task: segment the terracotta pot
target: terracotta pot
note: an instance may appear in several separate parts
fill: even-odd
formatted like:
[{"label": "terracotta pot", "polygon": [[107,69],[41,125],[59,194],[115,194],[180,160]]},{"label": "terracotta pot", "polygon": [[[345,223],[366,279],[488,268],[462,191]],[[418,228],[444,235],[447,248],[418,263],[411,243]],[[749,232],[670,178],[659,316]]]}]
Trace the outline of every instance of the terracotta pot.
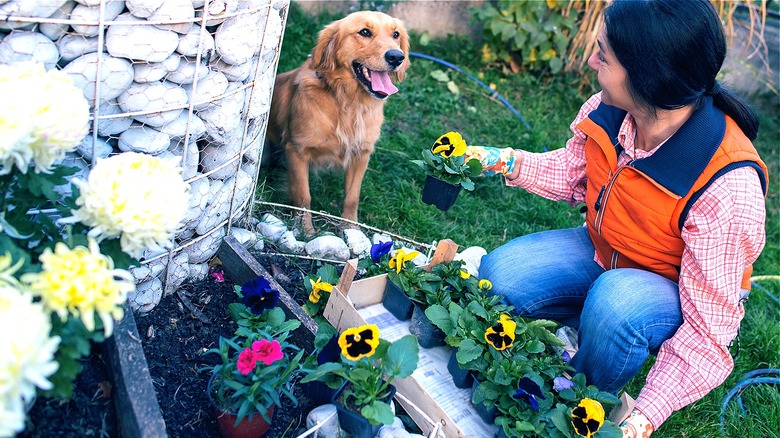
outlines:
[{"label": "terracotta pot", "polygon": [[[364,417],[360,413],[353,410],[344,405],[341,395],[349,382],[345,382],[337,391],[332,398],[332,403],[336,406],[340,426],[345,431],[351,434],[353,438],[374,438],[378,433],[383,424],[373,425]],[[383,401],[389,404],[396,392],[395,386],[391,384],[387,386],[391,393]]]},{"label": "terracotta pot", "polygon": [[446,345],[445,342],[445,333],[431,322],[425,314],[425,310],[420,306],[415,304],[409,328],[411,334],[415,335],[417,337],[419,345],[424,348],[429,348]]},{"label": "terracotta pot", "polygon": [[[240,423],[236,424],[237,418],[237,412],[228,411],[217,405],[212,395],[212,387],[216,374],[213,374],[209,381],[207,389],[208,397],[217,419],[220,435],[225,438],[258,438],[264,436],[270,428],[270,423],[266,421],[262,414],[258,412],[253,413],[250,421],[249,414],[243,418]],[[265,413],[270,420],[273,417],[275,405],[272,404]]]},{"label": "terracotta pot", "polygon": [[422,201],[427,204],[434,205],[439,209],[446,212],[455,202],[461,190],[462,186],[458,184],[451,184],[444,181],[431,175],[427,175],[423,189],[422,196]]},{"label": "terracotta pot", "polygon": [[410,319],[412,315],[414,307],[414,304],[406,293],[397,285],[388,279],[382,301],[383,306],[394,316],[401,321],[405,321]]}]

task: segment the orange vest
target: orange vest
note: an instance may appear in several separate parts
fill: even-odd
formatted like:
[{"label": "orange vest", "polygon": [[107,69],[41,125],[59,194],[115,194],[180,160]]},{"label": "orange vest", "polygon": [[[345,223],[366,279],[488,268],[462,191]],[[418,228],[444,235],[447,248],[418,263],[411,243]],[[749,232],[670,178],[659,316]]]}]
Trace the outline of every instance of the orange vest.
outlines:
[{"label": "orange vest", "polygon": [[[577,126],[588,136],[585,146],[587,186],[586,198],[588,230],[597,252],[607,269],[630,267],[651,271],[677,282],[685,243],[681,237],[681,231],[690,208],[715,179],[733,169],[748,166],[756,169],[765,195],[767,190],[768,172],[758,153],[733,120],[713,105],[711,97],[705,97],[701,106],[681,128],[651,156],[618,167],[617,158],[622,148],[616,138],[626,112],[603,103]],[[742,287],[749,290],[752,266],[747,266],[743,276]]]}]

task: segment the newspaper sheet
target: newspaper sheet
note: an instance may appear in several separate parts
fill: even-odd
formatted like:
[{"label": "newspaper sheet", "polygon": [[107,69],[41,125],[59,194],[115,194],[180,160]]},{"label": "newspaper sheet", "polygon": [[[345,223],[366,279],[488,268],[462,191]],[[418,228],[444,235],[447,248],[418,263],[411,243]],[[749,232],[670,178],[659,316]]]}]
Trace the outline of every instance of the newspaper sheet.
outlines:
[{"label": "newspaper sheet", "polygon": [[[496,435],[499,427],[487,423],[479,416],[471,402],[471,388],[462,389],[455,386],[447,369],[447,365],[452,349],[448,346],[430,348],[420,348],[418,367],[412,376],[452,419],[464,433],[466,437],[492,437]],[[358,312],[368,324],[375,324],[379,327],[382,338],[392,342],[409,333],[410,322],[397,320],[381,303],[359,309]]]}]

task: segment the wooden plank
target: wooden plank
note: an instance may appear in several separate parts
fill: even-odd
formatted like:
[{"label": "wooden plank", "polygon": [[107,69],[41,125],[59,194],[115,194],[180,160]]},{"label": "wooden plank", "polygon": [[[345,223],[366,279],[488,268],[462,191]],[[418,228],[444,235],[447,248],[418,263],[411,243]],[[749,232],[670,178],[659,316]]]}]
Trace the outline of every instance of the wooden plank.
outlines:
[{"label": "wooden plank", "polygon": [[458,249],[458,245],[450,239],[444,239],[438,243],[437,247],[434,253],[430,263],[428,266],[431,267],[440,263],[447,262],[451,262],[456,254]]},{"label": "wooden plank", "polygon": [[279,291],[279,304],[288,318],[294,318],[301,321],[301,326],[291,333],[293,343],[307,351],[314,351],[314,338],[317,332],[317,324],[303,309],[283,288],[263,266],[232,236],[225,236],[217,254],[225,271],[231,280],[240,285],[261,276],[267,279],[273,288]]},{"label": "wooden plank", "polygon": [[337,285],[339,290],[343,292],[349,290],[356,274],[357,270],[358,259],[352,259],[348,260],[343,269]]}]

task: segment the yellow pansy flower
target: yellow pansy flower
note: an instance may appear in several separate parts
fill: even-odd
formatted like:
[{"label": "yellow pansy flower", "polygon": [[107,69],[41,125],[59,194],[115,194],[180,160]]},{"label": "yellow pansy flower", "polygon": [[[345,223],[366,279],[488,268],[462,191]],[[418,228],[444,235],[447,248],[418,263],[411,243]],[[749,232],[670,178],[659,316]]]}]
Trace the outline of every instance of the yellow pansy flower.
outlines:
[{"label": "yellow pansy flower", "polygon": [[485,341],[497,350],[501,351],[512,347],[515,337],[516,323],[506,314],[502,314],[496,324],[488,328],[485,333]]},{"label": "yellow pansy flower", "polygon": [[577,434],[582,437],[589,438],[596,434],[604,422],[605,416],[605,412],[600,402],[589,398],[583,398],[579,404],[571,411],[572,424]]},{"label": "yellow pansy flower", "polygon": [[364,357],[368,357],[374,354],[379,344],[380,336],[379,328],[374,324],[369,324],[361,326],[347,329],[339,336],[338,341],[339,346],[343,355],[351,360],[356,361]]},{"label": "yellow pansy flower", "polygon": [[309,295],[309,300],[313,303],[318,303],[321,297],[320,292],[323,291],[328,293],[332,292],[333,286],[329,283],[321,281],[321,276],[316,281],[309,279],[312,289]]},{"label": "yellow pansy flower", "polygon": [[401,270],[406,262],[411,261],[419,255],[419,252],[413,251],[407,252],[400,248],[393,256],[388,263],[389,268],[394,269],[400,274]]},{"label": "yellow pansy flower", "polygon": [[431,150],[434,154],[438,154],[446,158],[455,157],[462,155],[466,152],[467,146],[465,141],[459,132],[448,132],[437,139],[432,146]]}]

